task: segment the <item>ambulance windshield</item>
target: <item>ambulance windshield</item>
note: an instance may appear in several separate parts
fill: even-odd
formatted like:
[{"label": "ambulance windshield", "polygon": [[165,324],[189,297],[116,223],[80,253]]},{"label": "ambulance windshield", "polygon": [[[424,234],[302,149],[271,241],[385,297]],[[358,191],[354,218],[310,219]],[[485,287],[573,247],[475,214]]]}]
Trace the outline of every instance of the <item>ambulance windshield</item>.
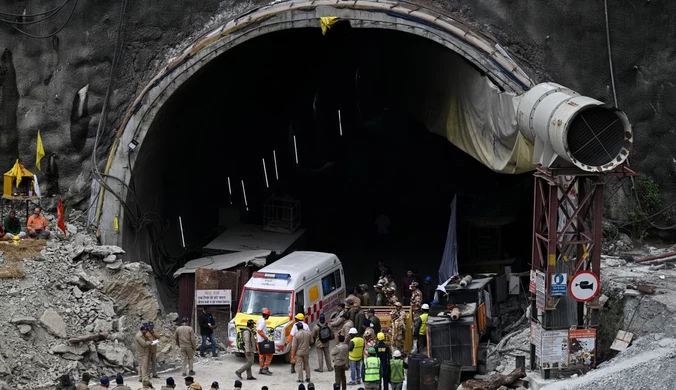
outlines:
[{"label": "ambulance windshield", "polygon": [[271,312],[271,316],[289,316],[291,311],[291,291],[279,291],[261,290],[245,289],[241,301],[240,312],[244,314],[261,314],[264,308],[268,308]]}]

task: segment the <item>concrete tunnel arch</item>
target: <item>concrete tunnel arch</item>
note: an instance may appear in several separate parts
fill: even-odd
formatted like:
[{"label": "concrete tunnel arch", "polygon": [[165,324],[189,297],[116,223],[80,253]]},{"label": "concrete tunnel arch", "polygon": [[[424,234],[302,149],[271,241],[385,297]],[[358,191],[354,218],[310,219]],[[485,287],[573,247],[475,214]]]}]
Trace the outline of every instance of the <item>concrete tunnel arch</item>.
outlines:
[{"label": "concrete tunnel arch", "polygon": [[[291,29],[320,27],[320,17],[333,16],[349,21],[353,28],[394,30],[416,35],[438,43],[463,57],[489,79],[491,83],[511,97],[529,90],[535,84],[528,76],[493,39],[472,29],[463,23],[439,11],[410,2],[370,1],[313,0],[309,1],[286,1],[254,10],[239,16],[212,30],[190,44],[152,79],[131,105],[118,130],[104,172],[121,180],[105,180],[121,199],[127,199],[126,187],[130,181],[130,166],[134,166],[138,155],[128,145],[135,143],[135,150],[142,148],[144,140],[158,112],[175,91],[211,60],[240,44],[257,37],[279,31]],[[124,210],[117,198],[101,189],[98,198],[95,220],[102,243],[123,245]]]}]

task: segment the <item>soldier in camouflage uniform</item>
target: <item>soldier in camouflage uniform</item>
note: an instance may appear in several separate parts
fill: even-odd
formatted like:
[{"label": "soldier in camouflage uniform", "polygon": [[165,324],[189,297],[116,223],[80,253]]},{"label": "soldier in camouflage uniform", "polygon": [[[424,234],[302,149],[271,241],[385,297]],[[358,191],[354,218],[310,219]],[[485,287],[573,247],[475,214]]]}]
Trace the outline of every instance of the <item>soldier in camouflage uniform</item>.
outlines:
[{"label": "soldier in camouflage uniform", "polygon": [[415,281],[411,283],[410,288],[412,291],[411,302],[411,306],[415,305],[415,306],[419,307],[422,305],[423,301],[423,296],[422,291],[420,291],[418,282],[415,282]]},{"label": "soldier in camouflage uniform", "polygon": [[381,284],[383,284],[385,288],[389,288],[394,290],[395,292],[397,289],[397,287],[395,282],[391,275],[388,275],[384,277],[384,283]]},{"label": "soldier in camouflage uniform", "polygon": [[413,314],[413,319],[415,322],[420,315],[420,308],[423,302],[423,297],[422,293],[419,289],[419,284],[415,281],[411,283],[410,287],[412,291],[411,303]]},{"label": "soldier in camouflage uniform", "polygon": [[405,334],[405,325],[406,327],[404,316],[401,311],[395,310],[390,313],[391,317],[392,341],[392,351],[396,350],[403,351],[404,346]]},{"label": "soldier in camouflage uniform", "polygon": [[390,287],[386,289],[387,303],[388,306],[392,306],[396,305],[399,301],[397,297],[394,295],[395,291],[395,289]]},{"label": "soldier in camouflage uniform", "polygon": [[387,301],[385,292],[383,290],[383,285],[379,283],[373,286],[376,292],[376,297],[375,306],[383,306],[385,305]]}]

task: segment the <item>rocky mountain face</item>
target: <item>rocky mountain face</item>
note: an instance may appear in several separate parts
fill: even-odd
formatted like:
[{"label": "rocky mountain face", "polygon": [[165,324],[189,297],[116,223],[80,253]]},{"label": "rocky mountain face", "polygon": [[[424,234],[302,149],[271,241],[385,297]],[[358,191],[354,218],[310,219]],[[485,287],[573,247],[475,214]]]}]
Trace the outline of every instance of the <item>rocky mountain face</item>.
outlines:
[{"label": "rocky mountain face", "polygon": [[[610,74],[604,3],[567,0],[556,2],[532,0],[513,2],[476,1],[469,3],[456,0],[416,0],[422,4],[434,6],[496,37],[513,57],[525,67],[536,81],[556,81],[589,96],[612,103],[616,94],[619,107],[627,112],[634,125],[636,136],[635,150],[631,162],[660,185],[663,197],[673,198],[674,167],[671,146],[675,144],[676,84],[672,83],[676,70],[673,66],[675,31],[672,27],[676,13],[676,3],[644,0],[609,1],[607,10],[614,66],[614,89]],[[83,206],[89,196],[91,159],[95,136],[115,47],[121,3],[80,1],[62,31],[46,39],[30,38],[5,23],[0,26],[0,169],[8,169],[17,157],[25,159],[28,169],[34,168],[36,133],[41,131],[47,155],[39,177],[47,193],[65,195],[70,205]],[[130,3],[124,18],[124,39],[119,68],[115,74],[110,105],[97,154],[101,163],[107,156],[115,130],[134,98],[152,76],[197,35],[224,21],[268,2],[253,0],[218,0],[190,1],[157,0]],[[19,27],[32,35],[48,36],[64,23],[74,2],[69,2],[57,15],[41,23]],[[64,0],[46,0],[41,2],[22,1],[3,5],[0,12],[33,14],[60,6]],[[627,213],[625,208],[610,208],[608,212]]]}]

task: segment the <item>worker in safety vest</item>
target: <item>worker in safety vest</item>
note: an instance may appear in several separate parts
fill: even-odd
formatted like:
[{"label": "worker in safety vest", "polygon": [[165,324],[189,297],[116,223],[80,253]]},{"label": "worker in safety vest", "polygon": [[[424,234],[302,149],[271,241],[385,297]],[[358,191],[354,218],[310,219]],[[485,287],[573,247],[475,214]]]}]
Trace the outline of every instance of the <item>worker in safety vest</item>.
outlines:
[{"label": "worker in safety vest", "polygon": [[364,347],[364,339],[359,336],[356,328],[352,328],[348,331],[351,338],[348,347],[348,355],[350,370],[351,380],[347,385],[352,385],[361,384],[362,378],[361,372]]},{"label": "worker in safety vest", "polygon": [[397,350],[393,354],[393,358],[390,362],[390,369],[389,382],[392,386],[392,390],[402,390],[403,386],[404,378],[404,369],[407,369],[408,367],[407,363],[402,360],[402,356],[401,351]]},{"label": "worker in safety vest", "polygon": [[[295,324],[300,322],[303,324],[302,327],[305,330],[310,331],[309,325],[305,321],[305,316],[302,312],[295,315],[295,322],[291,330],[289,335],[286,340],[286,345],[292,343],[294,337],[298,330]],[[296,373],[295,367],[296,365],[295,353],[291,348],[291,361],[290,359],[291,368],[290,373]]]},{"label": "worker in safety vest", "polygon": [[422,354],[426,354],[427,340],[426,333],[427,327],[427,322],[429,315],[429,305],[426,303],[421,306],[422,313],[415,322],[414,331],[414,335],[417,335],[417,347],[418,353]]},{"label": "worker in safety vest", "polygon": [[[271,311],[267,308],[262,309],[262,317],[258,320],[256,325],[257,339],[257,343],[270,340],[269,331],[267,327],[266,321],[270,317]],[[272,375],[269,369],[269,366],[272,360],[273,356],[272,354],[259,354],[259,364],[260,366],[259,373],[263,375]]]},{"label": "worker in safety vest", "polygon": [[380,388],[381,377],[380,364],[380,359],[376,355],[375,348],[369,348],[368,352],[368,356],[365,360],[365,371],[364,380],[365,390],[379,390]]}]

